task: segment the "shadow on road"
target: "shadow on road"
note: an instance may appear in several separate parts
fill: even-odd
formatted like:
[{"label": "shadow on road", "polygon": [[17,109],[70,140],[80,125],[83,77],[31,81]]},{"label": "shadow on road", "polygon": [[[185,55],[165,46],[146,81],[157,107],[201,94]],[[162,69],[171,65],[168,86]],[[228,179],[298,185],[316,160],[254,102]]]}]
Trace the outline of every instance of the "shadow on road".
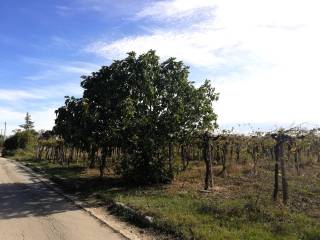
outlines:
[{"label": "shadow on road", "polygon": [[47,216],[51,214],[63,212],[70,211],[78,210],[78,208],[70,202],[63,197],[52,191],[47,189],[43,184],[39,183],[6,183],[4,184],[0,184],[0,219],[22,218],[32,216]]}]

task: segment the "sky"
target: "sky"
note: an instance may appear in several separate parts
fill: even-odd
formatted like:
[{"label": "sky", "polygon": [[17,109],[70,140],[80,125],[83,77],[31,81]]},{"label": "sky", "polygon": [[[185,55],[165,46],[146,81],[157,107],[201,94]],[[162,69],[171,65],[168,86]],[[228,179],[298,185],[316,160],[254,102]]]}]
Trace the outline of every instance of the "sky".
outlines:
[{"label": "sky", "polygon": [[209,78],[220,95],[220,100],[213,105],[218,115],[218,124],[223,128],[234,128],[270,129],[276,127],[304,124],[317,126],[320,121],[320,110],[318,109],[320,84],[320,1],[313,0],[143,0],[2,0],[0,9],[0,130],[4,128],[4,121],[8,124],[8,133],[17,128],[19,124],[23,123],[26,112],[30,113],[37,129],[51,129],[54,124],[55,110],[64,103],[64,96],[81,97],[80,76],[89,74],[104,65],[108,65],[114,60],[124,58],[127,52],[134,51],[140,54],[154,48],[163,61],[169,57],[175,57],[191,67],[189,79],[199,85]]}]

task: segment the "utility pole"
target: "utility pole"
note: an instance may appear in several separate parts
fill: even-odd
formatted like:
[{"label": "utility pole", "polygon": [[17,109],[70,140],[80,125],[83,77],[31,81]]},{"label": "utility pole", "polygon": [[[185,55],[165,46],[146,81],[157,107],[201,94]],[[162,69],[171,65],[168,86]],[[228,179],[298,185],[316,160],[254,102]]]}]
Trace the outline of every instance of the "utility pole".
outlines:
[{"label": "utility pole", "polygon": [[6,133],[7,123],[5,121],[4,125],[5,123],[4,134],[4,141],[6,138]]}]

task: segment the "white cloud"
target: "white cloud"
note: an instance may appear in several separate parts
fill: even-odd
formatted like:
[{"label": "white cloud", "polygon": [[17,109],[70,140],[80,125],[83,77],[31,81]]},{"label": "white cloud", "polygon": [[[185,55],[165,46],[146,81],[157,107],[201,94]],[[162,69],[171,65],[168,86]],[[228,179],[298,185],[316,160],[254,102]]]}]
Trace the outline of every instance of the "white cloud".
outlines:
[{"label": "white cloud", "polygon": [[3,135],[5,131],[5,123],[7,124],[6,135],[6,136],[11,135],[12,131],[18,127],[18,124],[21,124],[24,118],[24,114],[20,112],[16,111],[14,111],[11,109],[0,107],[0,131]]},{"label": "white cloud", "polygon": [[58,70],[60,70],[65,73],[72,73],[77,74],[80,76],[86,74],[90,74],[94,71],[95,71],[100,68],[98,65],[86,63],[77,62],[72,65],[62,65],[58,67]]},{"label": "white cloud", "polygon": [[79,61],[61,61],[47,60],[35,58],[21,58],[24,62],[39,68],[39,72],[31,76],[24,77],[25,79],[32,80],[15,87],[15,89],[5,89],[0,88],[0,129],[3,129],[3,123],[7,121],[9,134],[21,124],[23,123],[25,114],[27,112],[31,113],[32,118],[35,122],[35,127],[37,130],[44,129],[51,129],[53,126],[55,117],[54,110],[61,106],[64,102],[64,96],[74,96],[78,97],[82,96],[83,90],[80,85],[80,75],[88,74],[99,68],[95,64]]},{"label": "white cloud", "polygon": [[38,95],[34,95],[34,94],[24,90],[14,90],[4,89],[0,89],[0,100],[9,101],[17,101],[27,99],[43,99],[43,96]]},{"label": "white cloud", "polygon": [[83,91],[79,84],[66,83],[59,85],[49,85],[41,88],[37,88],[26,90],[10,90],[0,89],[0,100],[2,100],[0,106],[0,130],[4,128],[4,122],[7,122],[7,134],[11,134],[13,130],[17,129],[19,125],[23,123],[26,112],[30,113],[35,124],[35,130],[48,129],[52,129],[54,123],[55,115],[54,111],[64,103],[64,95],[75,96],[81,96]]},{"label": "white cloud", "polygon": [[210,13],[210,11],[216,6],[215,1],[209,0],[202,0],[198,1],[192,0],[177,0],[173,1],[169,0],[164,1],[158,1],[153,4],[147,6],[140,11],[136,14],[136,18],[140,19],[141,18],[148,18],[146,17],[152,18],[158,20],[170,21],[175,20],[180,20],[198,14],[201,12]]},{"label": "white cloud", "polygon": [[54,121],[56,116],[55,113],[56,108],[52,107],[54,108],[48,108],[41,111],[37,111],[31,112],[31,114],[32,118],[35,123],[35,129],[38,130],[43,130],[41,129],[47,130],[51,130],[54,125]]},{"label": "white cloud", "polygon": [[66,74],[74,74],[78,78],[82,75],[87,75],[100,68],[98,65],[93,63],[80,61],[65,61],[49,60],[34,58],[26,57],[22,57],[22,59],[25,63],[38,66],[45,69],[38,72],[32,75],[24,77],[27,79],[36,81],[45,80],[49,80],[53,81],[58,80],[62,77],[65,78],[71,76],[66,76]]},{"label": "white cloud", "polygon": [[306,122],[311,123],[316,123],[320,121],[320,112],[317,111],[317,103],[320,102],[320,96],[319,94],[320,84],[317,79],[320,76],[312,76],[304,72],[296,71],[288,72],[278,67],[276,67],[271,70],[268,69],[264,71],[256,72],[251,75],[247,75],[242,79],[238,79],[234,81],[231,79],[218,84],[217,87],[222,94],[216,108],[219,115],[219,123],[225,124],[236,123],[275,123],[279,125],[291,123],[298,124]]},{"label": "white cloud", "polygon": [[69,41],[61,37],[57,36],[52,36],[51,39],[51,45],[55,47],[59,47],[62,48],[67,49],[72,47],[72,42]]},{"label": "white cloud", "polygon": [[91,12],[90,14],[94,13],[98,17],[107,18],[120,17],[124,17],[132,15],[132,13],[141,8],[141,5],[143,5],[146,3],[143,1],[121,0],[120,1],[106,0],[71,0],[64,3],[66,5],[56,5],[56,11],[59,15],[63,16],[67,16],[75,14],[87,12]]},{"label": "white cloud", "polygon": [[[157,1],[138,12],[136,18],[142,20],[152,20],[156,22],[150,26],[150,33],[122,38],[111,42],[98,41],[88,45],[87,50],[110,59],[116,59],[124,56],[126,52],[133,50],[140,54],[150,49],[155,49],[162,58],[174,56],[192,66],[194,71],[207,72],[218,71],[226,74],[217,76],[213,75],[207,77],[216,80],[217,90],[222,93],[217,108],[220,123],[224,124],[240,122],[253,122],[262,123],[266,122],[281,123],[320,122],[320,116],[317,112],[317,105],[320,101],[320,95],[318,91],[320,87],[318,66],[320,55],[320,16],[317,11],[320,7],[320,2],[313,0],[265,0],[261,1],[249,0],[236,1],[230,0],[174,0],[170,1]],[[236,69],[235,73],[229,74],[231,69]]]},{"label": "white cloud", "polygon": [[68,95],[77,95],[75,96],[81,95],[82,91],[83,91],[79,84],[75,84],[68,82],[68,83],[56,85],[48,85],[44,87],[35,88],[22,90],[20,89],[11,90],[7,89],[0,89],[0,100],[2,100],[2,103],[9,103],[11,102],[16,103],[20,101],[28,100],[41,101],[39,100],[51,99],[59,97],[62,97],[67,94]]},{"label": "white cloud", "polygon": [[[7,125],[7,129],[6,134],[7,136],[11,135],[13,130],[18,129],[20,124],[23,124],[25,116],[26,113],[19,111],[17,111],[7,108],[0,107],[0,130],[3,134],[5,128],[4,124],[6,121]],[[36,122],[35,123],[35,129],[38,130],[44,129],[49,130],[47,129],[51,130],[54,124],[55,114],[55,108],[46,108],[46,109],[34,111],[28,111],[31,115],[32,121]]]},{"label": "white cloud", "polygon": [[[221,37],[213,31],[200,31],[191,33],[189,32],[163,31],[158,31],[150,35],[124,38],[114,42],[109,43],[101,42],[96,42],[87,47],[87,50],[96,53],[109,59],[115,59],[124,57],[126,53],[133,50],[139,53],[145,52],[151,49],[156,49],[158,54],[162,57],[165,58],[172,56],[182,59],[187,63],[192,65],[206,67],[212,67],[218,64],[225,64],[226,60],[224,55],[233,55],[230,51],[228,53],[227,46],[228,46],[236,52],[241,51],[241,49],[237,49],[237,43],[233,42],[231,43],[220,41]],[[211,46],[211,40],[215,38],[217,44]],[[234,57],[235,62],[238,58]]]}]

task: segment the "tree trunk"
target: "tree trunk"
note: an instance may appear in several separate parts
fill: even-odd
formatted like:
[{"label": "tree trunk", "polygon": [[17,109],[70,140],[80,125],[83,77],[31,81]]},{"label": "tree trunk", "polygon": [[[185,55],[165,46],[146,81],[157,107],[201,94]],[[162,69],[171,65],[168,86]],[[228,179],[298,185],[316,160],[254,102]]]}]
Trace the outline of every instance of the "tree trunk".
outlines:
[{"label": "tree trunk", "polygon": [[169,173],[171,178],[173,178],[174,174],[173,173],[173,145],[171,141],[169,144],[169,154],[168,152],[169,156]]},{"label": "tree trunk", "polygon": [[236,148],[236,163],[239,164],[240,162],[240,153],[241,149],[239,145],[237,145]]},{"label": "tree trunk", "polygon": [[281,144],[280,153],[280,162],[281,170],[282,184],[282,188],[283,202],[286,206],[288,199],[288,183],[286,177],[285,160],[283,156],[283,144]]},{"label": "tree trunk", "polygon": [[206,167],[205,180],[205,184],[204,189],[207,190],[208,190],[213,187],[213,179],[212,164],[212,160],[210,152],[209,136],[206,132],[204,136],[204,141],[203,156],[205,163]]},{"label": "tree trunk", "polygon": [[100,162],[100,169],[99,167],[100,173],[100,178],[103,178],[104,176],[106,164],[107,155],[107,151],[106,149],[102,149],[102,152]]},{"label": "tree trunk", "polygon": [[91,168],[91,169],[95,167],[96,153],[96,147],[92,146],[91,149],[89,157],[90,165],[89,163],[89,168]]},{"label": "tree trunk", "polygon": [[228,143],[225,143],[222,147],[220,157],[222,166],[222,170],[216,175],[218,176],[222,176],[223,178],[227,176],[228,175],[227,170],[227,163],[228,147]]},{"label": "tree trunk", "polygon": [[187,161],[186,150],[184,145],[181,145],[181,159],[183,167],[184,168],[182,168],[184,172],[187,168],[189,161]]},{"label": "tree trunk", "polygon": [[40,146],[39,151],[38,160],[41,161],[42,160],[43,150],[44,152],[44,147],[42,146]]},{"label": "tree trunk", "polygon": [[281,173],[282,191],[283,203],[286,204],[287,204],[288,198],[288,185],[286,177],[285,161],[284,157],[283,150],[284,139],[280,137],[280,139],[277,139],[277,142],[275,148],[275,155],[276,159],[275,170],[275,178],[274,193],[273,197],[275,202],[277,200],[277,196],[279,189],[279,164],[280,166]]},{"label": "tree trunk", "polygon": [[78,166],[79,162],[79,148],[77,148],[76,153],[76,163]]},{"label": "tree trunk", "polygon": [[300,160],[301,154],[299,149],[297,149],[295,153],[294,159],[295,161],[295,166],[298,177],[300,174]]},{"label": "tree trunk", "polygon": [[275,159],[275,163],[274,178],[274,185],[273,200],[276,201],[277,201],[277,197],[279,189],[279,163],[280,151],[280,147],[279,143],[277,143],[274,148]]}]

